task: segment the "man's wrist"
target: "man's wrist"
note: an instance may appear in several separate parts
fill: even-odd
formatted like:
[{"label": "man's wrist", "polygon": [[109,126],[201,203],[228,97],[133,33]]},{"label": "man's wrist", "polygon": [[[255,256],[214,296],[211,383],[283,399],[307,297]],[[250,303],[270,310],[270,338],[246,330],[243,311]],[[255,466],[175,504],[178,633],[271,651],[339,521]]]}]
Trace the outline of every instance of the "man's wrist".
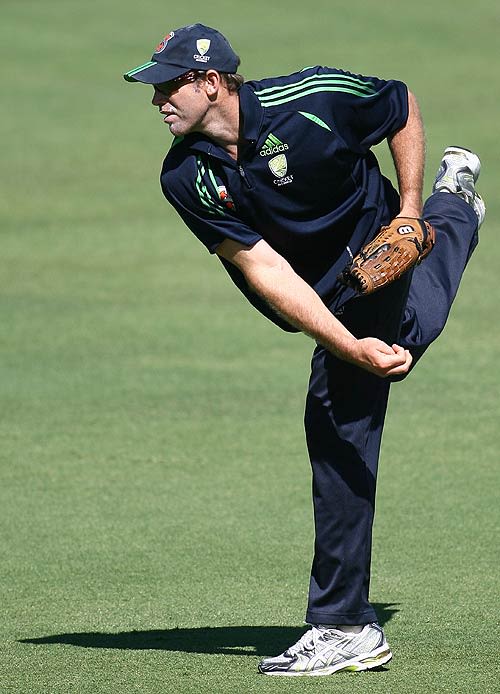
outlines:
[{"label": "man's wrist", "polygon": [[421,189],[413,189],[400,194],[400,213],[396,216],[402,216],[420,218],[422,214],[423,206],[423,201]]},{"label": "man's wrist", "polygon": [[342,360],[353,363],[357,363],[358,347],[358,340],[352,335],[346,335],[340,340],[336,340],[335,343],[329,342],[329,344],[324,345],[333,355]]}]

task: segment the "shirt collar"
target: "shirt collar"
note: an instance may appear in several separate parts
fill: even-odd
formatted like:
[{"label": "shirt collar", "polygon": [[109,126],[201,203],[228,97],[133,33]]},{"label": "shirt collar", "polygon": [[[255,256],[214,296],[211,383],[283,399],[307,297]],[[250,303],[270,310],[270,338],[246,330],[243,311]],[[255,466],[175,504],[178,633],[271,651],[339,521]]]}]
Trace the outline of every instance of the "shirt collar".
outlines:
[{"label": "shirt collar", "polygon": [[263,109],[253,90],[247,84],[243,84],[239,90],[240,106],[240,111],[242,115],[243,129],[242,135],[246,140],[255,142],[258,139],[264,117]]}]

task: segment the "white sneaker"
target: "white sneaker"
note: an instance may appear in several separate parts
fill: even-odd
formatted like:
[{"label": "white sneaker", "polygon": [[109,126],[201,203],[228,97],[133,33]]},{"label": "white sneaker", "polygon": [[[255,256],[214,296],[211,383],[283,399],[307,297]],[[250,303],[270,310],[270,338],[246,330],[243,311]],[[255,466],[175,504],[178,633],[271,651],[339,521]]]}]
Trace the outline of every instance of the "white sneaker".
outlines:
[{"label": "white sneaker", "polygon": [[342,671],[360,671],[376,668],[390,661],[392,654],[381,627],[375,622],[364,626],[360,633],[347,633],[333,627],[314,626],[309,630],[292,646],[279,656],[264,658],[259,664],[258,668],[261,673],[268,675],[297,676],[316,676],[327,675]]},{"label": "white sneaker", "polygon": [[485,203],[475,189],[475,183],[479,177],[481,166],[479,157],[465,148],[451,146],[446,149],[439,167],[433,187],[432,193],[448,192],[458,195],[473,208],[479,220],[478,229],[483,222],[485,215]]}]

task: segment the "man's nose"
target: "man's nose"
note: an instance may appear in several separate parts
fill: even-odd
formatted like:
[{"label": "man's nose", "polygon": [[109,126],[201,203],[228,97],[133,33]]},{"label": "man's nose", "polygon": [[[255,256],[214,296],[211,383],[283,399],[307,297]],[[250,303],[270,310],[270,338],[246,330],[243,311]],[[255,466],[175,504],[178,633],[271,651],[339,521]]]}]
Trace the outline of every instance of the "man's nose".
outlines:
[{"label": "man's nose", "polygon": [[154,93],[152,100],[152,104],[155,106],[163,106],[168,101],[167,97],[160,92],[156,89],[155,88]]}]

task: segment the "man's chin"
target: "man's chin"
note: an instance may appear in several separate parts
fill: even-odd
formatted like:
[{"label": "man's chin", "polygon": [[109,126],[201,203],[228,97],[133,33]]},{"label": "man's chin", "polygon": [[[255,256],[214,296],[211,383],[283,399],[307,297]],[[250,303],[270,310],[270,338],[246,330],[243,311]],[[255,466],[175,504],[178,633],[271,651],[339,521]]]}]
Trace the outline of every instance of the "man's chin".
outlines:
[{"label": "man's chin", "polygon": [[171,123],[167,123],[168,126],[171,134],[176,137],[184,136],[187,134],[186,129],[181,126],[183,125],[175,121]]}]

